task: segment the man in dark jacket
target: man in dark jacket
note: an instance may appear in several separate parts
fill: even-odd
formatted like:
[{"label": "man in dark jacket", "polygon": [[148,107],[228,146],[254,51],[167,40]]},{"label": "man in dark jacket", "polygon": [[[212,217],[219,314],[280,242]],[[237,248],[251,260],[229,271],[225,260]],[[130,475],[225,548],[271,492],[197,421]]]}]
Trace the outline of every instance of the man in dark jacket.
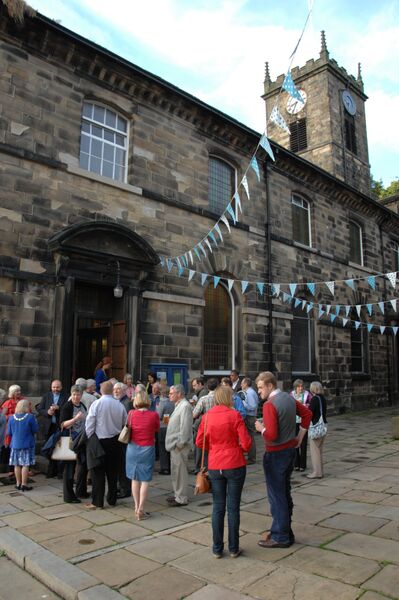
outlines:
[{"label": "man in dark jacket", "polygon": [[[53,380],[51,384],[51,391],[46,392],[43,396],[41,401],[37,407],[37,410],[40,417],[40,420],[43,425],[43,431],[46,441],[59,427],[60,411],[63,406],[68,400],[68,396],[62,389],[62,384],[60,380]],[[62,476],[59,461],[54,461],[50,459],[49,462],[46,477],[56,477],[58,475]]]}]

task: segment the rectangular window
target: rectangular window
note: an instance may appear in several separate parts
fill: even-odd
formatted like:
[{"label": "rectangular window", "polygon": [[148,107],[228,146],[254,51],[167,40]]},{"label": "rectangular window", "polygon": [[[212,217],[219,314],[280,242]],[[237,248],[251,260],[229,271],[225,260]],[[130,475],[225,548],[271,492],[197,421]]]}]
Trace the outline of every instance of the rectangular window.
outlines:
[{"label": "rectangular window", "polygon": [[354,326],[351,330],[351,371],[354,373],[358,373],[363,374],[367,373],[367,335],[365,330],[361,325],[357,330]]},{"label": "rectangular window", "polygon": [[298,312],[298,314],[294,316],[291,326],[291,339],[292,361],[292,372],[304,374],[312,372],[312,357],[313,351],[312,346],[312,333],[311,322],[308,316],[303,315],[303,311]]},{"label": "rectangular window", "polygon": [[299,119],[289,124],[290,134],[290,150],[294,152],[298,152],[307,148],[307,135],[306,120],[305,118]]},{"label": "rectangular window", "polygon": [[213,212],[219,215],[223,214],[232,198],[235,188],[235,170],[225,162],[215,157],[210,157],[209,162],[209,209]]},{"label": "rectangular window", "polygon": [[292,210],[293,232],[293,240],[296,242],[311,247],[310,226],[310,211],[308,202],[299,196],[293,194],[292,199]]},{"label": "rectangular window", "polygon": [[362,228],[356,223],[350,220],[349,224],[350,248],[350,252],[349,261],[359,265],[363,265],[363,256],[362,233]]},{"label": "rectangular window", "polygon": [[354,116],[345,114],[345,142],[346,148],[355,154],[357,154],[356,134],[355,127],[355,121]]}]

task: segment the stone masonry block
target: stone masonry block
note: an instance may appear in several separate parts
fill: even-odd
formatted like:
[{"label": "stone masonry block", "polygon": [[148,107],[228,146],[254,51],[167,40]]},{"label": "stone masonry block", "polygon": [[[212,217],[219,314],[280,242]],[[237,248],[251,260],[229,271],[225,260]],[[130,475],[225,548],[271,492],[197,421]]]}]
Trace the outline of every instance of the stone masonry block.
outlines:
[{"label": "stone masonry block", "polygon": [[9,527],[2,527],[0,530],[0,549],[4,551],[9,558],[18,565],[23,568],[25,567],[25,560],[27,556],[36,553],[42,549],[39,545],[17,531]]}]

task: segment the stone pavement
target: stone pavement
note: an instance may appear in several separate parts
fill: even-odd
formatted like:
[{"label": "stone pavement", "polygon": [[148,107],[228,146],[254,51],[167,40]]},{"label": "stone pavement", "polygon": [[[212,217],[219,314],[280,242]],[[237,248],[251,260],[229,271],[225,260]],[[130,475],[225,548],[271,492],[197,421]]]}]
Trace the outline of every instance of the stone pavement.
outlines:
[{"label": "stone pavement", "polygon": [[[156,474],[151,485],[148,520],[136,522],[131,499],[122,500],[116,507],[86,512],[81,505],[63,504],[62,499],[62,481],[35,476],[34,491],[19,493],[13,487],[0,485],[0,548],[7,557],[0,558],[0,599],[5,591],[3,572],[8,573],[7,579],[22,585],[22,578],[32,576],[32,594],[18,596],[50,598],[60,597],[72,600],[155,600],[238,600],[251,599],[310,600],[314,599],[371,600],[399,597],[399,442],[391,439],[391,416],[399,414],[399,408],[385,408],[368,412],[329,417],[329,434],[325,443],[325,479],[311,481],[296,473],[293,478],[295,544],[288,549],[262,549],[256,544],[259,537],[270,525],[261,461],[262,450],[258,446],[258,464],[249,466],[242,501],[240,543],[244,554],[237,559],[225,558],[216,561],[211,554],[211,496],[194,497],[186,508],[169,508],[166,499],[171,491],[170,478]],[[40,594],[42,583],[51,590]],[[18,566],[26,570],[19,577]]]}]

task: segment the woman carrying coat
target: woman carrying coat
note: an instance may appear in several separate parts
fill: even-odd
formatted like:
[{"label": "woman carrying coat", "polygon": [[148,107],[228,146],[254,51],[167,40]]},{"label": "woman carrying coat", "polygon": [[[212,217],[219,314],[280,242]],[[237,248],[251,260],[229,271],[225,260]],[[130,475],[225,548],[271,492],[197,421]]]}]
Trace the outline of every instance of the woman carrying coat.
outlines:
[{"label": "woman carrying coat", "polygon": [[213,505],[212,520],[213,542],[213,554],[215,558],[223,557],[224,541],[224,519],[227,505],[228,519],[228,546],[230,557],[235,558],[239,556],[241,552],[239,544],[240,508],[241,495],[246,475],[246,461],[244,455],[250,449],[252,441],[241,415],[233,407],[233,393],[230,386],[221,386],[216,389],[214,396],[215,406],[207,412],[200,425],[196,440],[196,446],[202,449],[205,436],[205,448],[208,452],[208,470],[212,485]]}]

